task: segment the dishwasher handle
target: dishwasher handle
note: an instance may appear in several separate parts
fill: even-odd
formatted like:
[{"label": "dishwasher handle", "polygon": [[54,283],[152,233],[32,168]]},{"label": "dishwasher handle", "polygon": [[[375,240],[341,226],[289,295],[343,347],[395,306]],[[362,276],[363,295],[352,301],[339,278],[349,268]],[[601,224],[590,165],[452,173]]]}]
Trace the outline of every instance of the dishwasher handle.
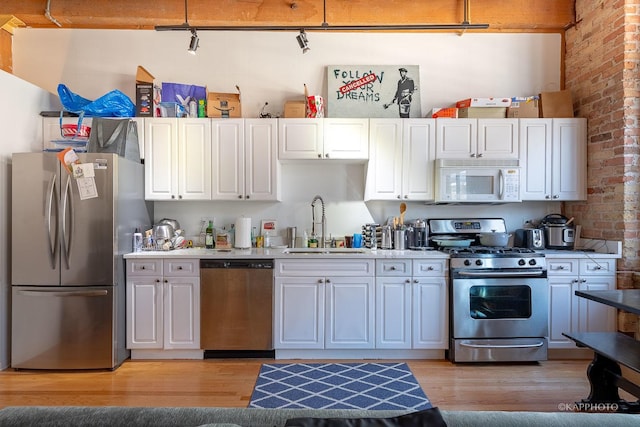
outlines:
[{"label": "dishwasher handle", "polygon": [[274,269],[274,260],[270,259],[200,259],[200,269]]}]

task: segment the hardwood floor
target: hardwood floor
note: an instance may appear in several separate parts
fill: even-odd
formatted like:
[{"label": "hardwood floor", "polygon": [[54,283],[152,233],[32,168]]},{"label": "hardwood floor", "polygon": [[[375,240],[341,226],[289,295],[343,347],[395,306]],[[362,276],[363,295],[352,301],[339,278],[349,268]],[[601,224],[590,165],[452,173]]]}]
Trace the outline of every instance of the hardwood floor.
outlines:
[{"label": "hardwood floor", "polygon": [[[18,371],[10,369],[0,372],[0,407],[20,405],[139,406],[172,406],[247,407],[261,363],[285,363],[289,361],[266,359],[207,359],[198,361],[127,361],[115,371],[65,372]],[[585,374],[589,360],[561,360],[547,361],[536,364],[455,364],[442,360],[413,360],[407,362],[432,404],[446,410],[524,410],[550,412],[558,411],[558,406],[563,403],[572,403],[588,396],[590,388]]]}]

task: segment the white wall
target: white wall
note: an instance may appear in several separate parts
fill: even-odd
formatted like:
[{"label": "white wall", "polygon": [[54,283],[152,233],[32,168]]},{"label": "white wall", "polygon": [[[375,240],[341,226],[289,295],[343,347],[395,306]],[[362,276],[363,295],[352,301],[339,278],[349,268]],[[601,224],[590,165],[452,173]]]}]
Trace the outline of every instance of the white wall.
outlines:
[{"label": "white wall", "polygon": [[119,89],[133,98],[136,67],[142,65],[153,74],[158,82],[172,82],[203,85],[216,92],[235,92],[235,85],[241,87],[244,117],[256,117],[265,102],[269,102],[269,112],[281,112],[286,99],[301,98],[305,82],[311,93],[326,96],[327,86],[326,69],[327,65],[375,65],[414,64],[420,66],[420,91],[423,115],[435,106],[446,106],[468,97],[495,97],[529,95],[560,88],[561,38],[559,34],[514,34],[476,33],[454,34],[422,33],[418,34],[314,32],[308,34],[311,51],[303,55],[295,39],[296,32],[199,32],[200,46],[195,56],[187,53],[189,32],[161,32],[137,30],[119,30],[19,29],[14,33],[14,74],[55,93],[58,83],[66,83],[71,90],[89,99],[94,99],[112,89]]},{"label": "white wall", "polygon": [[4,71],[0,71],[0,91],[3,97],[3,101],[0,105],[0,128],[2,132],[0,139],[0,370],[9,367],[10,357],[10,296],[11,274],[10,250],[11,238],[11,153],[16,152],[25,152],[41,150],[41,132],[39,112],[44,110],[59,109],[59,104],[56,97],[49,93]]}]

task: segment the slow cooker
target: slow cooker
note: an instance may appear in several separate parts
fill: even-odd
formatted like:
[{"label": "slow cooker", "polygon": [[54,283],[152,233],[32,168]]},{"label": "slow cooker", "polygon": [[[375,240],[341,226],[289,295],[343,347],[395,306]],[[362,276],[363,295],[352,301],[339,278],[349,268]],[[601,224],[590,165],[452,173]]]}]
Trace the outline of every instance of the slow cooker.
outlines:
[{"label": "slow cooker", "polygon": [[541,224],[544,234],[547,249],[573,249],[574,245],[575,233],[573,222],[573,218],[569,219],[561,214],[549,214],[542,219]]}]

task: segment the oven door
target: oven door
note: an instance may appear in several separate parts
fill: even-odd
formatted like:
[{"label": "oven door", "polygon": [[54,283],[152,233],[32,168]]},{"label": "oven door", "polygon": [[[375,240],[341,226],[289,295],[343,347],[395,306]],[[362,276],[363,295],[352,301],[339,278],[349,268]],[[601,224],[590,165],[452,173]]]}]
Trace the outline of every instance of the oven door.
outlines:
[{"label": "oven door", "polygon": [[453,327],[453,338],[469,338],[544,337],[548,335],[548,286],[546,278],[534,278],[518,277],[516,278],[492,278],[454,279],[452,287],[453,295],[452,299]]},{"label": "oven door", "polygon": [[455,362],[538,361],[547,359],[548,311],[548,287],[546,278],[518,278],[453,279],[452,288],[452,314],[450,358]]}]

